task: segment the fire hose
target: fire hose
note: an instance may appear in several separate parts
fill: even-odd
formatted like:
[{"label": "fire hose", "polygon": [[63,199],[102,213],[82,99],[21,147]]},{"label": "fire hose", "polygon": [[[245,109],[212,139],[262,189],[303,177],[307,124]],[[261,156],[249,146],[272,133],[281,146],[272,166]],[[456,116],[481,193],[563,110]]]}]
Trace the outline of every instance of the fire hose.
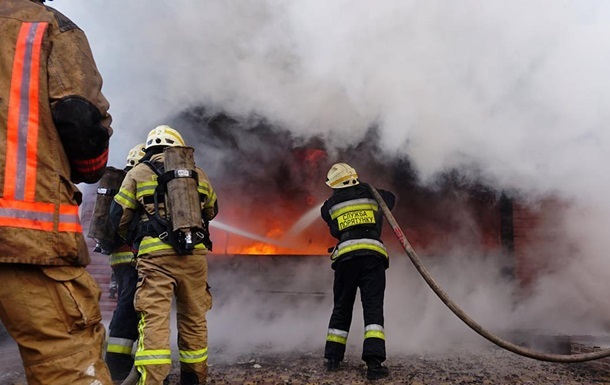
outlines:
[{"label": "fire hose", "polygon": [[402,246],[413,264],[422,277],[433,291],[454,314],[474,331],[484,338],[498,346],[516,354],[542,361],[567,363],[584,362],[599,359],[610,356],[610,349],[604,349],[588,353],[574,354],[556,354],[546,353],[530,349],[510,342],[501,338],[487,330],[480,325],[470,317],[454,302],[449,297],[442,288],[438,285],[424,266],[415,251],[410,244],[396,220],[381,196],[373,186],[368,185],[368,187],[378,203],[384,215]]}]

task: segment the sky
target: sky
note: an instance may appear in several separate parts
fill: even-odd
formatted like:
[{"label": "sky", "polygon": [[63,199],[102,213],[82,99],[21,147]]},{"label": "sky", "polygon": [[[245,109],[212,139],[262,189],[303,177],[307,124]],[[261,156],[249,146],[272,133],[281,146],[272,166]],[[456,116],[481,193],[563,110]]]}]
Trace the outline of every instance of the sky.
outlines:
[{"label": "sky", "polygon": [[[425,185],[445,170],[455,168],[474,169],[497,190],[518,190],[531,202],[550,196],[568,204],[560,224],[560,246],[553,252],[554,268],[539,279],[528,298],[512,308],[512,295],[475,255],[471,265],[483,270],[468,270],[449,282],[453,290],[478,316],[503,327],[534,328],[542,323],[551,331],[582,334],[603,332],[610,319],[609,287],[610,263],[610,239],[606,234],[610,224],[610,178],[607,170],[610,157],[610,131],[607,127],[610,97],[610,3],[600,0],[489,0],[485,1],[397,0],[310,0],[306,1],[250,0],[171,1],[57,0],[48,4],[65,13],[86,32],[105,84],[103,90],[111,104],[115,132],[111,144],[111,161],[121,162],[130,146],[142,140],[150,129],[189,107],[202,105],[240,117],[259,116],[304,138],[321,137],[329,148],[341,148],[361,142],[371,125],[379,127],[381,151],[390,156],[408,156]],[[430,342],[437,331],[427,327],[447,323],[452,314],[432,311],[419,340]],[[423,295],[404,305],[408,308],[430,309]],[[438,275],[452,270],[454,261],[439,262]],[[486,278],[474,289],[468,285],[483,271]],[[507,316],[492,318],[491,314],[510,308]]]}]

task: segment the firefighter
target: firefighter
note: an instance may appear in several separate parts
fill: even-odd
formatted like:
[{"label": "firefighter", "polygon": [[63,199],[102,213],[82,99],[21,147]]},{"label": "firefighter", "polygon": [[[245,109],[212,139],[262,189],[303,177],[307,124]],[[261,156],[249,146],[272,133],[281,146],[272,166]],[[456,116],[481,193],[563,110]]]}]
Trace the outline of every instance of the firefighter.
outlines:
[{"label": "firefighter", "polygon": [[[333,195],[321,206],[321,216],[330,228],[331,235],[339,240],[331,255],[331,267],[335,270],[333,287],[334,305],[327,335],[324,355],[326,368],[330,371],[338,370],[344,357],[356,293],[360,289],[365,328],[362,358],[367,364],[367,379],[373,380],[389,376],[389,370],[381,364],[386,358],[383,307],[386,278],[385,271],[389,265],[388,253],[380,238],[382,230],[382,213],[375,199],[365,183],[360,183],[356,170],[346,163],[336,163],[330,169],[325,183],[333,189]],[[395,197],[391,192],[380,189],[379,192],[390,210],[394,207]]]},{"label": "firefighter", "polygon": [[[110,256],[110,263],[117,285],[117,304],[110,323],[105,359],[110,371],[113,381],[124,380],[128,375],[134,363],[132,352],[133,345],[138,337],[137,323],[138,319],[134,306],[134,298],[137,279],[137,273],[134,261],[134,253],[130,245],[117,236],[116,244]],[[126,161],[125,172],[131,170],[145,155],[145,143],[134,146],[129,152]]]},{"label": "firefighter", "polygon": [[[212,299],[207,282],[207,249],[200,236],[190,250],[185,250],[182,243],[178,243],[171,228],[166,227],[165,218],[171,218],[172,223],[179,220],[179,210],[170,213],[166,201],[169,197],[165,183],[167,175],[175,173],[165,171],[166,153],[174,146],[186,149],[182,136],[170,126],[162,125],[149,132],[146,142],[146,155],[141,162],[128,172],[111,208],[111,221],[117,226],[120,235],[125,236],[134,215],[140,219],[135,239],[134,248],[138,249],[136,267],[139,274],[135,297],[135,307],[139,314],[139,339],[134,363],[140,375],[140,385],[162,384],[171,371],[170,328],[170,316],[172,296],[176,298],[178,345],[181,368],[181,385],[205,384],[207,376],[207,333],[206,312],[212,307]],[[206,174],[196,166],[191,175],[197,182],[193,184],[198,210],[200,227],[203,221],[213,219],[218,211],[216,195]]]},{"label": "firefighter", "polygon": [[78,213],[81,195],[74,183],[95,183],[102,177],[107,163],[109,138],[112,133],[108,102],[101,92],[102,82],[85,35],[72,21],[57,11],[34,0],[3,0],[0,11],[0,180],[0,319],[17,344],[29,384],[111,384],[110,375],[102,357],[105,334],[99,303],[101,292],[98,285],[85,269],[90,260]]}]

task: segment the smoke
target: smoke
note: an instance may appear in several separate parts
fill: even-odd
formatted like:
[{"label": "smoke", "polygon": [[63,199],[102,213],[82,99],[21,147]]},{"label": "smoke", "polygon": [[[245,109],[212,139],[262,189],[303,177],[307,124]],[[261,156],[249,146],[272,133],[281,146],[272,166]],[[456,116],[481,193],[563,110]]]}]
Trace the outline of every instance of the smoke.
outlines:
[{"label": "smoke", "polygon": [[[137,2],[64,0],[53,3],[86,31],[105,82],[105,92],[111,103],[115,132],[111,157],[119,164],[133,143],[140,142],[150,128],[200,106],[232,116],[241,122],[263,121],[290,134],[278,142],[288,144],[320,140],[329,155],[328,162],[346,153],[372,182],[387,182],[399,190],[414,187],[401,184],[405,166],[412,177],[406,182],[419,186],[415,198],[403,196],[399,203],[412,203],[406,214],[419,210],[417,218],[446,215],[452,225],[445,228],[413,227],[409,215],[399,218],[407,230],[446,233],[445,252],[454,257],[435,263],[434,274],[446,277],[447,288],[471,312],[499,328],[544,328],[549,331],[582,334],[602,331],[608,307],[604,294],[609,288],[603,272],[610,271],[605,255],[610,245],[605,234],[610,216],[610,177],[606,170],[610,139],[605,125],[609,117],[605,104],[610,98],[610,77],[606,76],[610,55],[605,39],[610,31],[610,4],[599,0],[473,1],[376,1],[316,0],[299,2],[218,0],[210,1]],[[458,196],[444,201],[437,207],[419,205],[448,185],[438,179],[457,169],[465,187],[484,185],[486,197],[504,192],[534,206],[544,197],[567,203],[542,248],[535,253],[549,262],[528,294],[512,309],[514,294],[498,277],[499,266],[472,245],[485,237],[469,210],[452,210],[450,203],[465,201]],[[255,176],[265,177],[268,168],[250,169],[249,158],[238,154],[256,154],[257,163],[278,171],[276,161],[286,154],[265,151],[280,147],[255,136],[255,124],[232,136],[235,146],[227,149],[226,141],[200,136],[201,131],[185,131],[188,143],[199,143],[207,150],[204,167],[214,176],[251,175],[247,189],[230,185],[225,191],[247,191],[245,203],[262,202]],[[463,332],[431,299],[427,289],[392,282],[399,269],[391,267],[388,294],[388,323],[399,322],[406,332],[399,339],[401,346],[420,346],[441,333],[457,336]],[[236,304],[227,315],[245,311],[238,295],[227,299]],[[276,325],[287,325],[301,318],[275,317]],[[361,145],[370,140],[373,126],[375,143],[360,156]],[[285,188],[280,177],[263,191]]]}]

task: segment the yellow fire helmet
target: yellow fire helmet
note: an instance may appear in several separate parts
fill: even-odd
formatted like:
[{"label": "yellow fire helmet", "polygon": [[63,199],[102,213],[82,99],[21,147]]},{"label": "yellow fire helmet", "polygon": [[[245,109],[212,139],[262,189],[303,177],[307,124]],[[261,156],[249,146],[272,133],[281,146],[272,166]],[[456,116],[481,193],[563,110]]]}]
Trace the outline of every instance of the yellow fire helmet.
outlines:
[{"label": "yellow fire helmet", "polygon": [[132,167],[136,165],[145,154],[145,145],[144,143],[140,143],[133,147],[129,152],[126,159],[126,166],[128,167]]},{"label": "yellow fire helmet", "polygon": [[358,175],[355,169],[346,163],[335,163],[330,169],[327,174],[326,184],[334,189],[344,188],[352,186],[359,184]]},{"label": "yellow fire helmet", "polygon": [[145,149],[155,146],[186,146],[185,142],[179,132],[167,125],[160,125],[150,131],[147,137]]}]

